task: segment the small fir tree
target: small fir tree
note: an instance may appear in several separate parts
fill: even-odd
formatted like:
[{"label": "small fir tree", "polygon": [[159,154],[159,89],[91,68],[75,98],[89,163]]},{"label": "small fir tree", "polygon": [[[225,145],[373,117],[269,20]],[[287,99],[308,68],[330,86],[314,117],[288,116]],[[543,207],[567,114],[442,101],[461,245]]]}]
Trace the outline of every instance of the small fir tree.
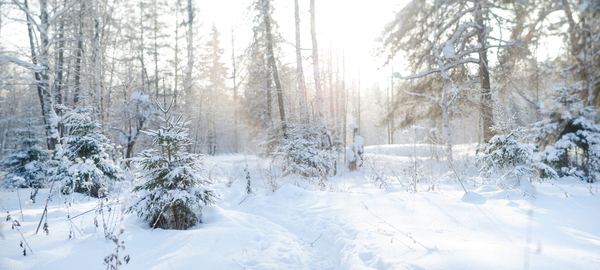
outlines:
[{"label": "small fir tree", "polygon": [[544,150],[541,154],[544,162],[554,168],[560,176],[574,176],[591,184],[597,180],[600,169],[600,126],[594,122],[595,112],[592,106],[586,107],[581,99],[581,85],[577,83],[556,89],[557,95],[551,98],[551,102],[540,110],[546,118],[534,124],[533,128],[536,132],[535,142]]},{"label": "small fir tree", "polygon": [[116,182],[124,179],[121,168],[113,163],[107,152],[112,149],[112,145],[109,144],[107,138],[100,131],[100,126],[98,122],[91,119],[90,115],[92,108],[81,108],[69,109],[65,107],[61,107],[64,113],[61,121],[68,135],[64,137],[62,142],[64,150],[58,152],[58,164],[53,170],[51,181],[62,181],[63,187],[62,191],[66,194],[73,192],[85,193],[93,197],[99,197],[98,192],[103,188],[107,188]]},{"label": "small fir tree", "polygon": [[522,127],[511,130],[511,126],[514,121],[514,116],[504,120],[504,112],[494,113],[499,116],[499,120],[492,128],[495,133],[500,134],[494,136],[486,145],[482,156],[478,158],[477,163],[481,166],[479,170],[483,172],[489,177],[494,174],[501,176],[497,184],[503,188],[512,188],[521,185],[521,180],[527,180],[531,182],[543,179],[554,179],[558,177],[556,172],[552,168],[541,162],[535,146],[522,142],[528,138],[525,136],[528,130]]},{"label": "small fir tree", "polygon": [[201,204],[214,204],[216,195],[214,191],[208,187],[210,181],[202,175],[202,160],[200,155],[188,153],[185,148],[191,143],[185,126],[190,123],[183,121],[181,116],[176,118],[171,111],[171,107],[162,106],[157,102],[157,107],[164,115],[161,119],[165,124],[157,129],[143,132],[152,137],[155,149],[145,150],[134,160],[142,166],[142,177],[147,181],[135,187],[134,191],[138,192],[138,196],[131,204],[128,211],[137,213],[137,215],[147,221],[152,228],[184,230],[193,226],[201,220],[194,210],[201,210]]},{"label": "small fir tree", "polygon": [[[0,169],[4,170],[8,172],[0,185],[9,188],[32,188],[36,190],[44,186],[44,182],[46,177],[47,166],[46,162],[50,159],[50,152],[42,149],[39,144],[41,143],[39,132],[35,128],[34,121],[30,119],[25,121],[23,127],[15,130],[17,135],[20,140],[18,144],[21,147],[8,156],[0,160]],[[33,201],[36,196],[32,196]]]}]

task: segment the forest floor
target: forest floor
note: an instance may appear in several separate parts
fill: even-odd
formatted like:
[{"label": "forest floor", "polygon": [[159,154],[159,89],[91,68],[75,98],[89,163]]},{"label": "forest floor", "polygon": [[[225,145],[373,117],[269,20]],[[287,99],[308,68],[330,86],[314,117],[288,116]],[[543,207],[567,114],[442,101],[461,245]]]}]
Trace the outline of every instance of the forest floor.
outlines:
[{"label": "forest floor", "polygon": [[[367,161],[360,172],[343,172],[325,181],[325,188],[319,187],[318,180],[295,177],[280,177],[267,160],[241,154],[206,157],[205,168],[220,196],[218,204],[202,207],[202,223],[186,231],[153,229],[134,214],[123,214],[124,233],[120,237],[126,247],[118,256],[130,255],[131,260],[121,269],[597,269],[600,264],[600,196],[596,183],[590,186],[571,178],[543,182],[523,189],[505,190],[479,177],[467,150],[460,152],[453,170],[428,153],[416,159],[407,147],[367,148]],[[111,211],[105,205],[102,212],[87,210],[98,209],[99,200],[78,194],[59,197],[54,191],[48,206],[49,235],[41,231],[35,236],[49,189],[40,190],[36,203],[27,205],[30,190],[22,189],[17,191],[0,190],[0,203],[21,225],[19,230],[31,248],[25,257],[19,244],[23,237],[6,221],[7,211],[0,212],[0,269],[105,269],[104,258],[115,250],[115,244],[105,239],[105,231],[115,231],[122,209],[110,201]],[[246,195],[246,165],[249,172],[254,194]],[[114,192],[113,196],[124,203],[130,196]],[[457,174],[470,192],[466,196]],[[69,240],[71,227],[76,235]],[[64,201],[73,202],[67,209]]]}]

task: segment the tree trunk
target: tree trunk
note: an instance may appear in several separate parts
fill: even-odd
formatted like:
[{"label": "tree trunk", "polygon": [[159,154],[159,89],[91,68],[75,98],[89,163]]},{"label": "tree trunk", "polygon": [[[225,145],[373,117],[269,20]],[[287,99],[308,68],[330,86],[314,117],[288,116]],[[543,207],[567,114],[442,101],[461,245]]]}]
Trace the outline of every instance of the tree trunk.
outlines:
[{"label": "tree trunk", "polygon": [[57,74],[56,79],[54,83],[54,87],[55,99],[57,104],[63,104],[62,91],[61,93],[62,86],[64,63],[64,51],[65,47],[64,30],[64,20],[61,20],[59,31],[58,40],[59,38],[58,46],[57,50],[58,54],[56,61],[57,62],[56,69]]},{"label": "tree trunk", "polygon": [[[37,71],[35,76],[38,81],[37,86],[42,108],[42,114],[44,121],[47,145],[48,149],[52,151],[61,149],[59,144],[60,136],[57,129],[58,117],[54,109],[54,105],[50,82],[50,66],[48,48],[50,40],[48,35],[49,25],[49,21],[47,9],[47,0],[40,0],[40,34],[41,46],[39,54],[39,58],[35,55],[35,50],[33,38],[33,30],[30,23],[28,23],[29,29],[30,44],[32,49],[32,57],[34,65],[39,60],[39,65],[45,68],[41,71]],[[29,10],[26,1],[24,6]],[[28,16],[28,22],[33,19]]]},{"label": "tree trunk", "polygon": [[80,1],[79,25],[79,31],[77,41],[77,48],[76,57],[74,85],[73,102],[73,106],[77,106],[81,92],[81,81],[80,83],[81,75],[81,63],[83,47],[83,29],[82,31],[83,25],[83,1]]},{"label": "tree trunk", "polygon": [[316,117],[319,124],[325,125],[324,115],[323,100],[323,96],[321,88],[320,75],[319,67],[318,50],[318,46],[316,37],[315,14],[315,0],[310,0],[311,26],[312,48],[313,56],[312,54],[313,62],[313,69],[315,84],[315,89],[317,108],[317,115]]},{"label": "tree trunk", "polygon": [[328,77],[329,83],[328,81],[329,89],[330,111],[330,123],[331,123],[333,127],[331,128],[335,127],[335,108],[334,97],[333,76],[333,71],[332,54],[331,45],[329,48],[329,64]]},{"label": "tree trunk", "polygon": [[[158,35],[158,23],[157,19],[158,15],[158,12],[153,12],[153,27],[154,25],[153,29],[154,53],[155,75],[155,84],[154,84],[156,95],[157,100],[159,96],[159,80],[158,59],[158,41],[157,43]],[[155,1],[153,2],[155,11],[158,9],[158,3]]]},{"label": "tree trunk", "polygon": [[442,117],[445,136],[446,144],[446,153],[449,161],[452,162],[453,160],[452,142],[451,133],[451,129],[449,121],[448,110],[448,102],[446,101],[447,91],[447,86],[445,82],[441,103],[440,101],[440,106],[442,110]]},{"label": "tree trunk", "polygon": [[[343,146],[345,150],[347,146],[347,95],[347,90],[345,84],[345,49],[343,52],[343,61],[342,65],[343,69],[342,82],[342,109],[340,110],[342,114],[342,120],[343,138],[342,136]],[[346,164],[347,160],[346,155],[344,155],[344,164]]]},{"label": "tree trunk", "polygon": [[480,9],[475,11],[477,24],[481,27],[477,30],[478,41],[481,46],[479,50],[479,75],[481,82],[482,95],[481,98],[481,106],[483,126],[484,142],[487,142],[495,135],[491,129],[493,125],[493,103],[490,82],[490,77],[488,68],[487,51],[486,44],[487,36],[486,38],[487,33],[483,17],[483,12],[486,7],[486,0],[479,1]]},{"label": "tree trunk", "polygon": [[92,41],[93,51],[92,63],[93,65],[93,83],[92,87],[94,96],[99,107],[100,119],[101,124],[101,129],[104,129],[104,115],[103,92],[101,86],[101,65],[100,61],[101,57],[100,38],[100,19],[98,10],[99,6],[98,0],[94,0],[92,12],[93,12],[94,28],[94,37]]},{"label": "tree trunk", "polygon": [[179,53],[178,42],[179,38],[178,34],[179,24],[179,19],[178,17],[179,11],[178,9],[175,13],[176,17],[175,22],[175,39],[174,60],[175,62],[174,67],[175,65],[174,72],[174,81],[173,100],[175,110],[177,110],[178,86],[178,81],[179,77],[178,73],[179,67],[179,59],[178,57]]},{"label": "tree trunk", "polygon": [[184,86],[186,97],[186,106],[191,106],[191,98],[192,92],[191,94],[192,80],[192,70],[194,61],[193,50],[193,23],[194,17],[192,4],[192,0],[188,0],[188,8],[187,6],[188,14],[188,49],[187,66],[184,71],[185,75],[185,81]]},{"label": "tree trunk", "polygon": [[237,75],[237,68],[235,54],[234,32],[232,26],[231,31],[232,35],[232,63],[233,69],[232,73],[233,85],[233,89],[234,123],[234,152],[237,153],[238,151],[238,143],[239,139],[238,130],[238,112],[237,95],[238,97],[237,91],[238,91],[236,79]]},{"label": "tree trunk", "polygon": [[300,118],[301,122],[308,123],[308,118],[304,95],[305,91],[305,84],[303,72],[301,50],[300,28],[300,24],[299,7],[298,0],[295,0],[295,18],[296,50],[297,72],[298,96],[299,100]]},{"label": "tree trunk", "polygon": [[270,67],[271,67],[277,91],[277,96],[279,108],[280,117],[285,133],[286,121],[285,112],[284,108],[283,97],[282,89],[279,74],[277,68],[273,47],[273,41],[271,32],[271,28],[269,10],[270,12],[269,4],[269,0],[263,0],[263,10],[265,18],[266,31],[267,39],[267,50],[268,56],[267,56]]},{"label": "tree trunk", "polygon": [[273,73],[270,66],[269,55],[267,55],[267,60],[266,58],[267,63],[265,63],[266,73],[266,107],[267,121],[268,125],[272,125],[272,102],[273,104],[272,97],[272,75]]}]

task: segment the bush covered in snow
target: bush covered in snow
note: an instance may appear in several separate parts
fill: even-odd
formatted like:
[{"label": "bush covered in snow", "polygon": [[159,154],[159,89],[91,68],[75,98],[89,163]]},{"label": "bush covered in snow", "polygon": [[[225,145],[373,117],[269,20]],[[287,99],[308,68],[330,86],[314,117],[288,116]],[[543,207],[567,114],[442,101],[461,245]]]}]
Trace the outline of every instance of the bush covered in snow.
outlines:
[{"label": "bush covered in snow", "polygon": [[57,152],[57,161],[52,171],[51,181],[61,181],[63,186],[62,192],[66,194],[73,192],[85,193],[93,197],[99,197],[98,192],[103,188],[107,188],[112,185],[115,181],[120,181],[124,179],[121,168],[112,162],[107,152],[113,148],[108,142],[106,136],[101,133],[99,123],[91,118],[90,114],[92,110],[91,108],[75,108],[73,110],[63,107],[64,113],[61,123],[63,124],[67,134],[63,139],[62,144],[62,149]]},{"label": "bush covered in snow", "polygon": [[[498,185],[504,188],[511,188],[519,186],[522,180],[527,180],[531,182],[541,179],[552,179],[557,178],[557,174],[553,169],[542,162],[539,158],[535,146],[522,141],[528,129],[521,127],[509,131],[510,127],[513,122],[514,118],[509,118],[505,121],[500,120],[493,128],[496,132],[504,132],[509,134],[496,135],[486,144],[482,156],[478,158],[477,163],[481,166],[479,170],[483,172],[490,178],[494,175],[499,175],[499,180]],[[500,113],[501,117],[504,114]]]},{"label": "bush covered in snow", "polygon": [[158,105],[164,116],[160,118],[165,124],[158,129],[143,132],[153,138],[154,149],[143,151],[139,157],[133,160],[140,164],[142,168],[142,178],[146,181],[133,188],[139,194],[132,202],[128,210],[130,212],[136,212],[138,216],[144,219],[153,228],[184,230],[194,226],[199,220],[196,210],[201,210],[201,202],[205,205],[215,203],[215,192],[207,186],[211,183],[202,174],[202,160],[200,155],[188,153],[185,149],[191,143],[185,126],[190,122],[183,121],[181,117],[175,118],[168,108]]},{"label": "bush covered in snow", "polygon": [[40,135],[35,128],[33,121],[25,121],[24,127],[16,130],[17,135],[20,140],[18,144],[21,148],[15,151],[10,155],[0,160],[0,169],[8,172],[0,185],[1,186],[12,188],[41,188],[44,184],[47,167],[46,163],[50,158],[50,154],[47,150],[43,150],[40,146],[41,140],[38,139]]},{"label": "bush covered in snow", "polygon": [[308,177],[317,177],[324,178],[333,172],[336,153],[336,147],[331,141],[330,136],[324,133],[325,128],[314,123],[305,124],[303,123],[289,123],[284,131],[280,126],[273,129],[265,141],[261,144],[265,149],[265,156],[273,156],[273,161],[283,169],[283,175],[296,174]]},{"label": "bush covered in snow", "polygon": [[600,169],[600,126],[593,121],[595,114],[593,107],[585,107],[583,102],[580,98],[580,89],[578,83],[556,89],[557,93],[546,107],[542,108],[541,112],[546,118],[532,125],[537,134],[536,141],[544,150],[541,154],[544,161],[555,169],[560,176],[574,176],[580,179],[591,183],[597,180]]}]

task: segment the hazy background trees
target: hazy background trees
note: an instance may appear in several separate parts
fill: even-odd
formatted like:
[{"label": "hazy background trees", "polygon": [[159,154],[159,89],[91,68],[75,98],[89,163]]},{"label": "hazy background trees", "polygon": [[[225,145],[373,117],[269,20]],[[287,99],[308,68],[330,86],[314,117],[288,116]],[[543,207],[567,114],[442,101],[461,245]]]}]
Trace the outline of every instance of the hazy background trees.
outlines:
[{"label": "hazy background trees", "polygon": [[[547,0],[543,1],[448,0],[417,0],[400,2],[392,14],[389,10],[374,11],[390,23],[369,31],[381,36],[380,47],[367,53],[378,61],[381,77],[372,77],[373,68],[361,64],[356,52],[346,54],[346,45],[334,40],[338,33],[353,32],[342,25],[333,32],[328,28],[349,4],[338,5],[333,13],[328,1],[239,0],[230,10],[219,10],[224,14],[232,13],[230,26],[209,21],[202,2],[149,0],[133,1],[90,0],[14,1],[0,4],[0,158],[17,149],[16,131],[24,118],[35,122],[44,134],[45,148],[55,150],[65,132],[58,119],[62,113],[54,105],[91,108],[90,117],[99,123],[101,132],[115,145],[112,159],[129,158],[150,146],[150,141],[140,132],[158,125],[152,100],[173,101],[175,110],[191,117],[188,151],[210,155],[244,151],[258,152],[258,146],[273,129],[288,122],[323,123],[323,146],[350,143],[347,124],[356,122],[366,145],[406,142],[406,135],[401,131],[415,125],[444,131],[443,142],[447,144],[482,143],[490,139],[497,108],[516,117],[514,125],[525,126],[546,117],[540,112],[558,87],[576,85],[585,105],[599,106],[600,25],[598,1]],[[564,129],[569,123],[557,121]]]}]

